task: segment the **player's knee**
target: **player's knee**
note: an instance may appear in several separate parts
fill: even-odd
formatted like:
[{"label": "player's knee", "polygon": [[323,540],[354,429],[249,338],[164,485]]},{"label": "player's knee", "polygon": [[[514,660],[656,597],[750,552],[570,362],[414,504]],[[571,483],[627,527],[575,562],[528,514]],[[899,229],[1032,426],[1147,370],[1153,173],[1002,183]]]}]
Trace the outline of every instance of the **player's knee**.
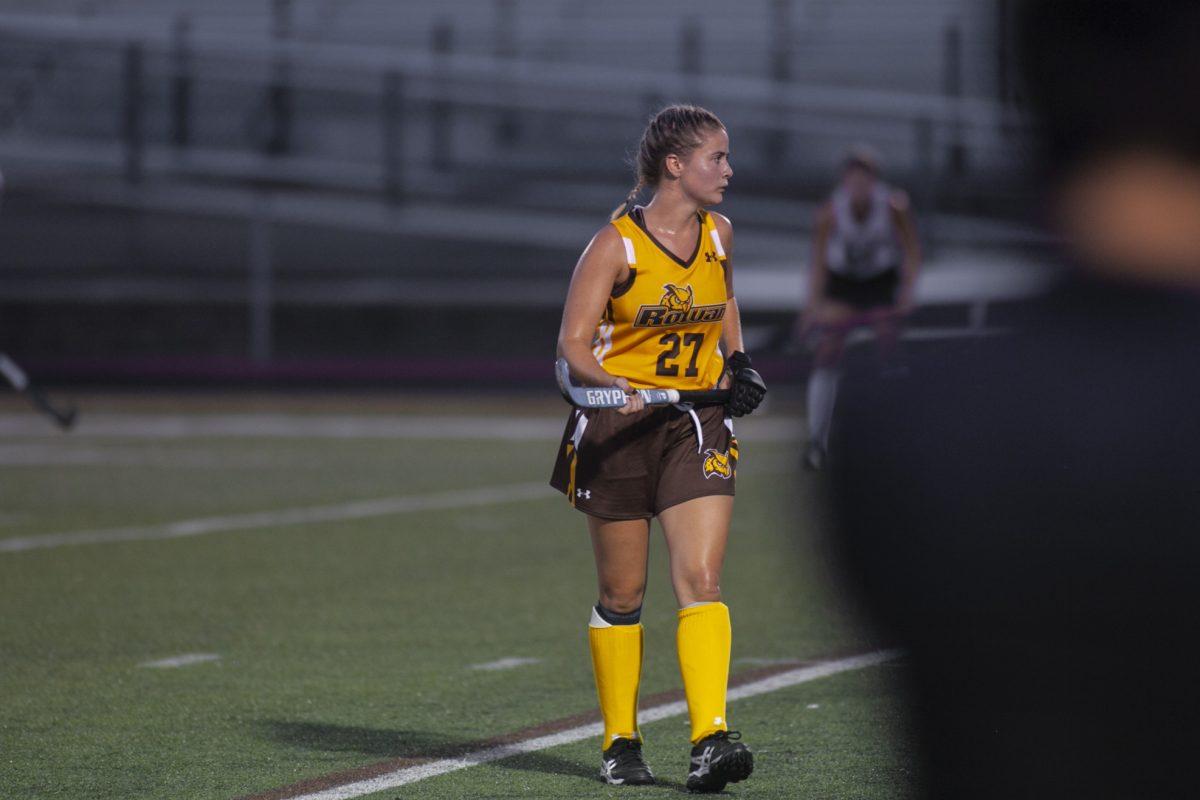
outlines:
[{"label": "player's knee", "polygon": [[692,571],[684,576],[683,587],[690,602],[718,602],[721,598],[721,592],[719,584],[719,575],[716,571],[700,569]]},{"label": "player's knee", "polygon": [[602,587],[599,598],[599,605],[608,610],[620,614],[630,614],[640,609],[642,605],[644,593],[644,586],[628,587]]},{"label": "player's knee", "polygon": [[620,611],[607,607],[603,603],[599,603],[594,607],[592,627],[599,627],[625,625],[637,625],[640,621],[642,608],[640,604],[635,608],[629,611]]}]

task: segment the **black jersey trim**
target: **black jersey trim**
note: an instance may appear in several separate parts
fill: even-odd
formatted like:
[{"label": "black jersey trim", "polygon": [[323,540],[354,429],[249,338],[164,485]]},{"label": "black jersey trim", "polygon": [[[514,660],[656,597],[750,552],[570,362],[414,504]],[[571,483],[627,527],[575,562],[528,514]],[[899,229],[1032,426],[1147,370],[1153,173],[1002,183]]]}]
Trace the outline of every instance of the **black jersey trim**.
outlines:
[{"label": "black jersey trim", "polygon": [[699,227],[696,245],[689,259],[685,260],[681,259],[650,232],[644,221],[643,207],[639,205],[634,207],[629,214],[636,224],[661,251],[682,267],[687,268],[695,261],[703,246],[704,230],[704,217],[702,211],[697,211]]},{"label": "black jersey trim", "polygon": [[632,287],[637,275],[637,271],[636,267],[629,267],[629,275],[627,279],[619,284],[614,286],[610,295],[611,298],[618,298],[627,293]]}]

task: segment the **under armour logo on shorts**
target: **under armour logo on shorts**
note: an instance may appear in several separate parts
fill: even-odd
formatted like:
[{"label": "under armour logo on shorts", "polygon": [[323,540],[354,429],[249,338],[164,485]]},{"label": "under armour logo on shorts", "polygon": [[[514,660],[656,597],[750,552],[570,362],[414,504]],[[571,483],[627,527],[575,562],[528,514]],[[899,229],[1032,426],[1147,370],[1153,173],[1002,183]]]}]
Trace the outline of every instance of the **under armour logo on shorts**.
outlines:
[{"label": "under armour logo on shorts", "polygon": [[576,494],[577,498],[589,499],[590,501],[591,495],[590,490],[581,489],[577,489]]}]

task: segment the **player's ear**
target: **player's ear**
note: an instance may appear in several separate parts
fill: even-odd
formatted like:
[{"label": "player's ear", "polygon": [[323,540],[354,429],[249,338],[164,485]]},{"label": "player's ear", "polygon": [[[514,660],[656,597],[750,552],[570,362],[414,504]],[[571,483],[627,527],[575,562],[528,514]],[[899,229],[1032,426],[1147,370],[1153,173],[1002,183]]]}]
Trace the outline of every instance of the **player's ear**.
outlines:
[{"label": "player's ear", "polygon": [[664,160],[664,172],[668,177],[675,178],[679,178],[683,170],[683,163],[679,156],[675,154],[668,154]]}]

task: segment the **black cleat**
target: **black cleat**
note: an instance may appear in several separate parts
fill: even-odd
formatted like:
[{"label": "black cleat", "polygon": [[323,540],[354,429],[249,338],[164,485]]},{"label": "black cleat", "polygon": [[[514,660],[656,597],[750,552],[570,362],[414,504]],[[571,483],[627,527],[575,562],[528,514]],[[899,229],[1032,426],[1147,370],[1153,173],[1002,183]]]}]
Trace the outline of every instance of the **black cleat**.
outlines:
[{"label": "black cleat", "polygon": [[655,783],[655,778],[642,757],[642,741],[620,737],[614,741],[610,747],[603,752],[600,779],[606,783],[614,785],[646,785]]},{"label": "black cleat", "polygon": [[738,782],[749,777],[753,770],[753,754],[747,746],[735,740],[740,739],[741,733],[734,731],[719,731],[703,739],[692,748],[690,769],[686,784],[688,791],[699,793],[713,793],[722,791],[728,783]]}]

